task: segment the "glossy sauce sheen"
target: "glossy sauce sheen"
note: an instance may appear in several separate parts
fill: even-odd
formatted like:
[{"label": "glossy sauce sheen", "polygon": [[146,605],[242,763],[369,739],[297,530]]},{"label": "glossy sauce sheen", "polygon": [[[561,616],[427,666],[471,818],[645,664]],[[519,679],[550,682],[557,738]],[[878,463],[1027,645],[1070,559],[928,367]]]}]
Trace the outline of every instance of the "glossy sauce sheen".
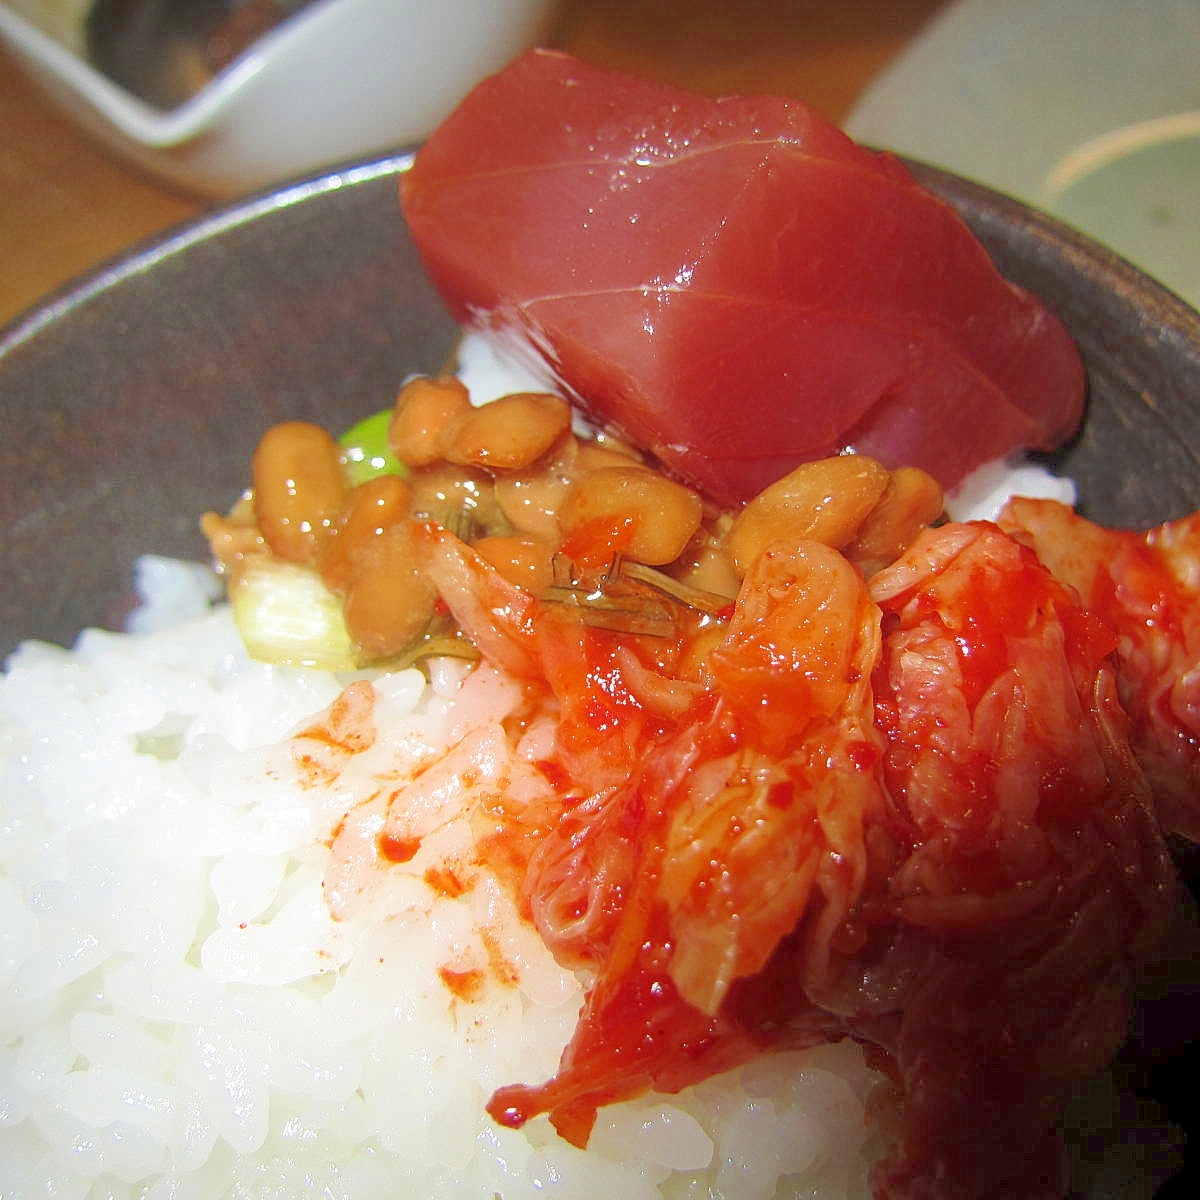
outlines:
[{"label": "glossy sauce sheen", "polygon": [[901,163],[858,146],[798,101],[764,97],[709,99],[588,66],[561,54],[535,50],[480,86],[428,141],[401,182],[402,208],[432,279],[464,325],[512,333],[540,348],[558,376],[595,419],[613,424],[694,486],[720,501],[743,501],[798,463],[853,447],[887,464],[923,466],[949,489],[975,466],[1020,447],[1052,448],[1072,432],[1081,416],[1084,384],[1080,357],[1059,321],[1034,299],[1006,282],[952,208],[917,186]]}]

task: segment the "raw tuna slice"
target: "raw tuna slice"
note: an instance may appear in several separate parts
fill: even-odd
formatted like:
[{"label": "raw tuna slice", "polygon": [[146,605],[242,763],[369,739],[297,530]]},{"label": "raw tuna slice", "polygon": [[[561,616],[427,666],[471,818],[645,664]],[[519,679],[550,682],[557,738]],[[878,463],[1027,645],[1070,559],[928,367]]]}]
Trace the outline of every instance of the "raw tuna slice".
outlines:
[{"label": "raw tuna slice", "polygon": [[431,276],[459,321],[537,352],[593,419],[619,428],[687,480],[721,501],[743,500],[800,462],[852,446],[890,463],[923,466],[950,489],[973,467],[1020,447],[1052,448],[1075,429],[1083,409],[1082,361],[1063,327],[1038,301],[1005,281],[953,208],[919,188],[899,161],[858,146],[799,101],[767,97],[706,98],[587,65],[560,53],[533,50],[479,86],[423,147],[400,184],[403,210]]}]

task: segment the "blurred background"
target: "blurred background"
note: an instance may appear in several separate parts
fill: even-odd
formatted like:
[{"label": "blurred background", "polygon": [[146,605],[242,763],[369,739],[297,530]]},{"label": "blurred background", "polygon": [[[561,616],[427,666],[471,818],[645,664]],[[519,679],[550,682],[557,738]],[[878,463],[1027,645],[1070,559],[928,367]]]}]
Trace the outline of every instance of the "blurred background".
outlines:
[{"label": "blurred background", "polygon": [[1136,260],[1194,304],[1200,297],[1200,75],[1194,64],[1200,37],[1200,0],[726,0],[298,0],[0,0],[0,324],[78,274],[214,204],[288,178],[418,140],[474,81],[532,42],[561,46],[583,58],[705,92],[768,91],[800,97],[860,139],[932,161],[1055,212]]}]

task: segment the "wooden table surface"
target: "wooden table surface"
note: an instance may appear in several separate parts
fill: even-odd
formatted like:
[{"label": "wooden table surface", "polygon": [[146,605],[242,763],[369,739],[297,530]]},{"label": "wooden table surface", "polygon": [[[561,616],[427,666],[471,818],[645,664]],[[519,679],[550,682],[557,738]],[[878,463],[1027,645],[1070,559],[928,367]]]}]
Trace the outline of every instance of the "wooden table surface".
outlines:
[{"label": "wooden table surface", "polygon": [[[867,83],[896,55],[946,0],[561,0],[555,40],[579,56],[711,93],[733,90],[769,91],[798,96],[835,121],[841,121]],[[83,271],[202,211],[206,202],[174,191],[122,163],[82,133],[28,81],[5,50],[0,49],[0,325]]]}]

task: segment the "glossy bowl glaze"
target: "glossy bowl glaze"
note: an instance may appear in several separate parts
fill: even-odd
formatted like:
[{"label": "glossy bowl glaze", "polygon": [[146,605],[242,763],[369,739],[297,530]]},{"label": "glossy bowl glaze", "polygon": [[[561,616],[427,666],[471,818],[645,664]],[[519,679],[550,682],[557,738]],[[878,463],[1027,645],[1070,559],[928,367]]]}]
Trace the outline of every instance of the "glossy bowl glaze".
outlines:
[{"label": "glossy bowl glaze", "polygon": [[[266,425],[290,418],[316,419],[336,431],[389,404],[406,374],[440,367],[457,334],[424,275],[398,209],[397,183],[410,158],[403,153],[323,176],[225,208],[88,276],[0,333],[0,656],[28,636],[67,643],[86,624],[118,625],[131,603],[132,562],[143,552],[203,558],[197,515],[208,509],[225,509],[247,484],[253,448]],[[1083,348],[1091,400],[1082,434],[1053,458],[1078,481],[1085,511],[1103,522],[1134,527],[1181,515],[1200,505],[1200,316],[1125,262],[1048,219],[983,188],[914,164],[924,182],[956,205],[1009,277],[1038,293],[1060,313]],[[1147,1197],[1147,1177],[1134,1159],[1159,1134],[1153,1119],[1142,1129],[1122,1105],[1173,1098],[1196,1065],[1189,1041],[1200,1026],[1200,955],[1192,941],[1156,979],[1120,1076],[1133,1088],[1080,1144],[1088,1197]]]}]

